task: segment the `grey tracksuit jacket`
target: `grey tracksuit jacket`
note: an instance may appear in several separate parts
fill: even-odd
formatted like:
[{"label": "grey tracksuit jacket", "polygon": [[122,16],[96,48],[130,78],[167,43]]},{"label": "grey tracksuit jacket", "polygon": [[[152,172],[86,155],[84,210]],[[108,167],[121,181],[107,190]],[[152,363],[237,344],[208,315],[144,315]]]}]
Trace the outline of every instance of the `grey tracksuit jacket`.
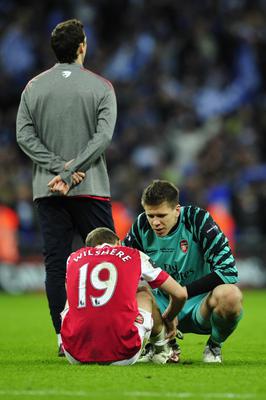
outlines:
[{"label": "grey tracksuit jacket", "polygon": [[[31,80],[23,91],[17,115],[17,143],[23,151],[33,162],[33,199],[54,195],[49,190],[47,184],[54,176],[60,174],[64,181],[71,185],[71,174],[75,171],[86,171],[86,177],[79,185],[72,187],[68,194],[69,196],[78,195],[110,196],[110,188],[105,157],[105,151],[111,141],[116,121],[117,110],[115,94],[111,83],[76,63],[70,64],[59,63]],[[68,170],[64,170],[65,162],[75,159]]]}]

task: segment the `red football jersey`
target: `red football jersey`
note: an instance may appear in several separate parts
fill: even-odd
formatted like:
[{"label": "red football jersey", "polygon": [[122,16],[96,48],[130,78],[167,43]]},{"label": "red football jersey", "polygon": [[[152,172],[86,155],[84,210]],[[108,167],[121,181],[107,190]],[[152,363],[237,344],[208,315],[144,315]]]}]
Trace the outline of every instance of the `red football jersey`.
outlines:
[{"label": "red football jersey", "polygon": [[85,247],[71,254],[67,263],[67,276],[66,280],[69,309],[62,323],[61,334],[64,348],[77,360],[81,362],[112,362],[131,358],[138,352],[141,346],[141,341],[137,329],[134,324],[135,319],[139,312],[136,299],[137,288],[141,278],[147,281],[152,288],[159,287],[170,276],[159,268],[154,268],[148,256],[136,249],[120,246],[112,246],[105,244],[94,248]]}]

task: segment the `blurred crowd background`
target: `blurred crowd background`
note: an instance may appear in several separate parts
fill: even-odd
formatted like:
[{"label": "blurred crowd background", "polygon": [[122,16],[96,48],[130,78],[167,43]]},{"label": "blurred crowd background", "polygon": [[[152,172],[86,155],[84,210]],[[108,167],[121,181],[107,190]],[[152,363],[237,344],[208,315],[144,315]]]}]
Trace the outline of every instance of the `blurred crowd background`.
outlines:
[{"label": "blurred crowd background", "polygon": [[266,266],[266,8],[266,0],[188,0],[184,1],[168,0],[62,0],[44,1],[0,0],[0,263],[18,263],[26,259],[41,257],[42,244],[33,207],[31,188],[31,163],[16,146],[15,133],[16,114],[21,93],[29,79],[53,65],[56,61],[50,48],[50,34],[55,25],[65,19],[78,18],[84,23],[88,44],[85,66],[111,80],[116,91],[118,104],[118,117],[113,141],[107,153],[115,219],[119,233],[123,235],[134,217],[141,211],[140,196],[144,187],[156,178],[169,179],[180,188],[180,200],[182,205],[194,204],[209,210],[228,236],[235,254],[240,261],[252,257]]}]

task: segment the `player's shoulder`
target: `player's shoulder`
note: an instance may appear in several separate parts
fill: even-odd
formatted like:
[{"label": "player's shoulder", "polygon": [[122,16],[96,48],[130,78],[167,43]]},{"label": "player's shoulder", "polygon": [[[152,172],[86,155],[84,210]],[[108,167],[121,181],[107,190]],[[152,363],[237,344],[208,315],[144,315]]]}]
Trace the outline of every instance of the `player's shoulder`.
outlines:
[{"label": "player's shoulder", "polygon": [[24,92],[27,91],[33,90],[41,83],[49,77],[49,74],[53,72],[54,68],[54,65],[53,67],[46,70],[40,73],[29,80],[25,87]]},{"label": "player's shoulder", "polygon": [[209,212],[206,210],[198,206],[192,205],[187,205],[189,206],[185,206],[181,207],[181,218],[182,222],[186,225],[187,229],[190,229],[192,227],[196,226],[200,226],[209,216]]},{"label": "player's shoulder", "polygon": [[205,215],[209,214],[207,210],[198,206],[193,205],[189,205],[187,206],[183,206],[181,207],[183,214],[184,217],[189,218],[193,218],[197,215],[202,214],[200,215]]},{"label": "player's shoulder", "polygon": [[83,72],[85,77],[87,76],[88,77],[92,80],[94,84],[100,87],[105,90],[109,90],[113,91],[114,89],[112,84],[109,80],[102,76],[92,71],[87,68],[83,67],[80,67],[81,71]]},{"label": "player's shoulder", "polygon": [[115,246],[116,250],[116,254],[119,254],[119,252],[123,253],[126,256],[130,256],[132,258],[141,256],[140,255],[140,251],[136,248],[130,247],[126,245],[122,245],[118,246]]}]

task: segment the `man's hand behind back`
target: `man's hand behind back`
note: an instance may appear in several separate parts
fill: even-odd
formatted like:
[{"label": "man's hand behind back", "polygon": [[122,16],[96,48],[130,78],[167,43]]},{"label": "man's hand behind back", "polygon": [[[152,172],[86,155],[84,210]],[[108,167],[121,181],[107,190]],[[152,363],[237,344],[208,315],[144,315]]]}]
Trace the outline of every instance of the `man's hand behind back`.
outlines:
[{"label": "man's hand behind back", "polygon": [[[62,180],[60,175],[57,175],[48,183],[48,187],[52,193],[56,193],[56,192],[62,195],[66,195],[69,191],[70,190],[70,186]],[[74,172],[72,175],[72,182],[73,186],[75,186],[82,182],[85,177],[86,174],[83,172],[77,171],[79,172]]]}]

